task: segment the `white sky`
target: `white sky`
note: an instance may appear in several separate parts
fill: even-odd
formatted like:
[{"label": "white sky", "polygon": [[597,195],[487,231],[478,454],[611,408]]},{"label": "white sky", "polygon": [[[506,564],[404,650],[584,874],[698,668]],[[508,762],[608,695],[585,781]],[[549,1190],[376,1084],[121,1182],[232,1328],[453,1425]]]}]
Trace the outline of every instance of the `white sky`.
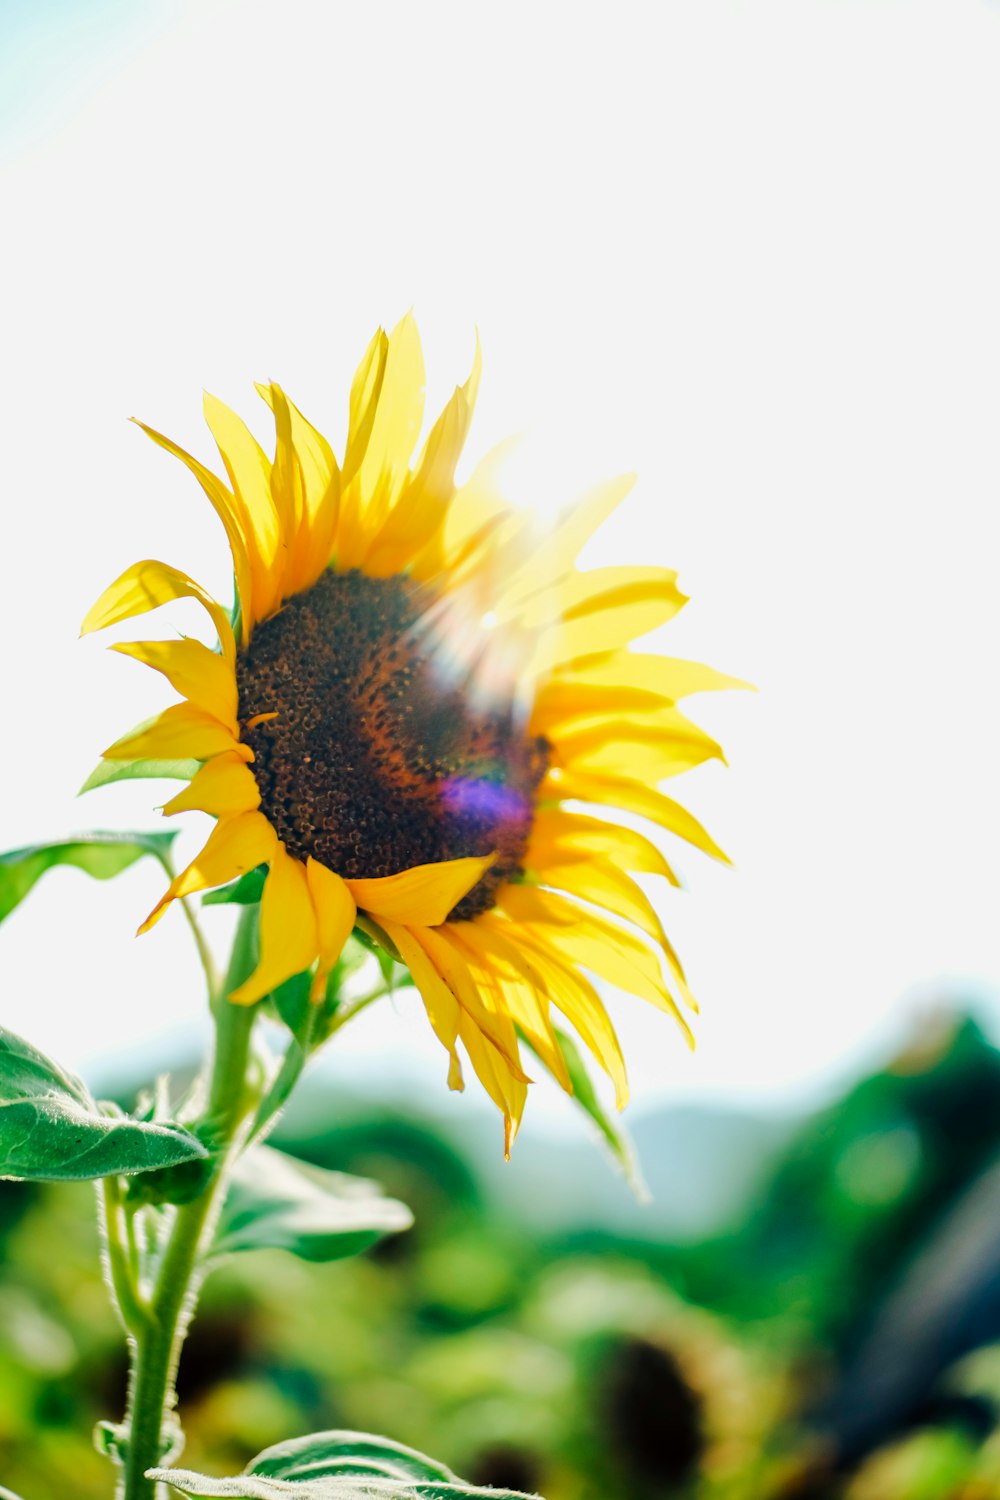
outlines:
[{"label": "white sky", "polygon": [[[349,376],[372,330],[414,305],[425,337],[432,412],[466,373],[478,324],[486,363],[472,456],[514,429],[530,433],[518,491],[533,505],[557,504],[594,479],[635,467],[640,485],[591,558],[658,561],[677,568],[693,601],[657,644],[756,680],[761,695],[698,700],[696,717],[723,739],[730,759],[673,784],[737,860],[732,872],[683,856],[689,891],[661,903],[705,1011],[693,1060],[663,1018],[634,1001],[613,1001],[638,1096],[788,1100],[817,1095],[890,1044],[918,1003],[955,986],[998,1011],[997,500],[1000,493],[1000,10],[977,0],[693,0],[629,5],[236,3],[7,3],[0,14],[4,516],[0,618],[5,715],[0,840],[4,848],[89,826],[153,826],[154,785],[72,797],[105,743],[165,701],[159,681],[76,633],[91,600],[131,560],[161,556],[227,595],[225,539],[194,483],[123,420],[134,412],[209,458],[199,399],[204,385],[252,417],[254,379],[278,378],[314,420],[341,435]],[[89,1072],[120,1048],[179,1036],[204,1020],[198,978],[178,912],[140,942],[130,935],[158,893],[157,870],[141,868],[106,887],[67,871],[50,877],[0,931],[5,1022]],[[375,1010],[348,1044],[350,1059],[439,1088],[444,1063],[411,1001]],[[562,1120],[554,1091],[539,1090],[536,1111]],[[193,852],[204,830],[191,818],[182,849]]]}]

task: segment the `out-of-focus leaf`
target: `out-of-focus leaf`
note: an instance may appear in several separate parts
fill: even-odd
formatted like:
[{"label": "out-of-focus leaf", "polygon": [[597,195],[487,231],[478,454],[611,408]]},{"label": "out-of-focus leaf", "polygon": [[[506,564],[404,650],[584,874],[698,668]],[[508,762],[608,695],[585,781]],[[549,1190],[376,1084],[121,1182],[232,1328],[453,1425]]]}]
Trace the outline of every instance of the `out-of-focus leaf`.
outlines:
[{"label": "out-of-focus leaf", "polygon": [[282,1496],[300,1500],[461,1500],[529,1500],[521,1493],[466,1485],[443,1465],[418,1452],[379,1436],[347,1431],[332,1431],[299,1438],[267,1449],[251,1462],[241,1476],[219,1480],[181,1470],[150,1470],[151,1476],[168,1482],[185,1494],[207,1500],[278,1500]]},{"label": "out-of-focus leaf", "polygon": [[267,866],[261,865],[247,872],[228,884],[208,892],[201,897],[203,905],[227,904],[251,905],[260,901],[267,872]]},{"label": "out-of-focus leaf", "polygon": [[20,1037],[0,1028],[0,1177],[50,1181],[100,1178],[109,1175],[141,1173],[208,1156],[205,1147],[183,1127],[164,1123],[140,1121],[103,1111],[90,1095],[82,1081],[61,1068]]},{"label": "out-of-focus leaf", "polygon": [[0,854],[0,922],[24,899],[42,874],[55,866],[64,865],[79,868],[96,879],[108,879],[122,872],[144,855],[163,858],[176,834],[175,830],[149,833],[90,832],[65,840],[31,846]]},{"label": "out-of-focus leaf", "polygon": [[253,1146],[237,1161],[220,1220],[215,1248],[221,1254],[264,1248],[282,1248],[308,1261],[327,1262],[360,1253],[384,1235],[410,1228],[413,1216],[403,1203],[384,1197],[376,1183],[302,1163],[284,1153],[267,1146]]},{"label": "out-of-focus leaf", "polygon": [[201,762],[190,759],[139,759],[130,760],[101,760],[80,788],[77,796],[112,783],[136,779],[166,779],[190,781],[201,767]]}]

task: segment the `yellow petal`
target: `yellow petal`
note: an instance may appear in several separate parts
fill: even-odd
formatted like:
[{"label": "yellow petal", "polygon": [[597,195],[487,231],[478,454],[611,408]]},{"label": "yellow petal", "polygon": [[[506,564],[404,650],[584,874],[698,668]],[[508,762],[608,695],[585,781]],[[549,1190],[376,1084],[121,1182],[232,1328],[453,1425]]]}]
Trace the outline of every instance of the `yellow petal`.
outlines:
[{"label": "yellow petal", "polygon": [[283,402],[287,413],[291,444],[295,454],[302,484],[303,513],[295,541],[286,592],[295,592],[310,587],[329,563],[337,527],[340,490],[340,473],[333,450],[327,439],[310,423],[276,385],[257,385],[258,392],[276,414],[278,405]]},{"label": "yellow petal", "polygon": [[[554,893],[511,884],[503,888],[502,911],[516,924],[524,922],[549,928],[553,945],[587,968],[626,991],[645,999],[674,1017],[689,1043],[694,1046],[691,1031],[665,981],[655,956],[641,940],[618,924],[583,909]],[[494,923],[499,919],[490,913],[480,920]]]},{"label": "yellow petal", "polygon": [[608,855],[623,869],[664,876],[672,885],[679,886],[680,882],[661,852],[645,835],[629,827],[558,808],[545,807],[537,812],[524,858],[525,867],[538,873],[544,884],[544,871],[549,864],[557,865],[590,859],[595,853]]},{"label": "yellow petal", "polygon": [[206,391],[203,400],[203,411],[233,487],[234,501],[246,539],[252,586],[252,602],[250,608],[250,626],[270,614],[277,605],[280,566],[283,562],[279,521],[271,492],[271,465],[263,450],[240,418],[223,402]]},{"label": "yellow petal", "polygon": [[661,694],[674,703],[694,693],[724,690],[754,690],[753,685],[699,663],[673,658],[622,650],[593,657],[565,668],[559,680],[568,689],[571,685],[581,685],[618,687],[627,686]]},{"label": "yellow petal", "polygon": [[572,1085],[549,1016],[549,1002],[544,979],[525,952],[518,945],[514,931],[501,930],[478,919],[453,925],[451,932],[476,961],[482,978],[495,986],[500,1004],[522,1030],[548,1069],[567,1092],[572,1093]]},{"label": "yellow petal", "polygon": [[187,575],[160,562],[147,559],[134,564],[123,572],[104,592],[86,616],[81,627],[82,635],[149,611],[178,598],[190,597],[199,601],[207,610],[215,625],[225,658],[232,664],[235,660],[236,649],[232,628],[226,611],[199,585]]},{"label": "yellow petal", "polygon": [[367,505],[383,480],[393,493],[407,472],[423,419],[425,376],[423,357],[418,331],[412,314],[407,314],[390,334],[383,381],[369,438],[358,476],[363,504]]},{"label": "yellow petal", "polygon": [[523,1077],[514,1077],[504,1057],[491,1046],[469,1015],[464,1011],[460,1014],[459,1033],[477,1076],[490,1097],[503,1114],[505,1127],[504,1156],[509,1161],[512,1144],[519,1128],[527,1095],[527,1085]]},{"label": "yellow petal", "polygon": [[663,947],[667,941],[661,922],[647,896],[628,874],[608,861],[596,856],[588,862],[549,866],[539,874],[544,884],[602,907],[631,922]]},{"label": "yellow petal", "polygon": [[402,571],[443,525],[454,491],[454,474],[470,425],[481,369],[481,354],[477,337],[475,361],[467,382],[456,389],[431,430],[414,474],[405,485],[366,557],[365,568],[380,577]]},{"label": "yellow petal", "polygon": [[456,999],[435,968],[427,954],[408,927],[383,918],[381,924],[390,940],[394,943],[423,1000],[432,1028],[450,1056],[448,1087],[459,1091],[464,1087],[460,1063],[456,1048],[460,1018],[460,1008]]},{"label": "yellow petal", "polygon": [[280,842],[275,843],[261,901],[260,922],[260,961],[254,973],[227,998],[235,1004],[251,1004],[261,999],[286,980],[310,967],[318,955],[317,925],[304,866],[297,860],[288,855]]},{"label": "yellow petal", "polygon": [[572,506],[558,521],[548,536],[542,539],[531,557],[512,579],[505,590],[503,602],[505,609],[515,602],[550,588],[553,581],[574,563],[583,545],[615,509],[635,483],[635,475],[627,474],[594,487]]},{"label": "yellow petal", "polygon": [[324,865],[310,857],[306,863],[306,877],[316,918],[319,961],[313,992],[315,998],[319,998],[327,976],[338,960],[354,925],[356,913],[355,901],[343,880]]},{"label": "yellow petal", "polygon": [[238,699],[236,676],[232,666],[225,658],[194,639],[117,643],[111,649],[137,660],[162,673],[174,688],[193,705],[217,718],[238,735],[237,711]]},{"label": "yellow petal", "polygon": [[229,750],[248,762],[254,758],[249,746],[239,743],[231,730],[213,716],[185,702],[167,708],[147,727],[136,733],[130,733],[102,752],[105,759],[124,760],[141,758],[158,759],[206,759]]},{"label": "yellow petal", "polygon": [[555,797],[605,805],[642,816],[723,863],[731,862],[696,818],[680,804],[655,788],[624,778],[558,769],[549,773],[539,789],[539,800]]},{"label": "yellow petal", "polygon": [[614,775],[626,771],[632,776],[654,783],[715,758],[725,763],[721,746],[673,706],[668,704],[655,716],[589,721],[585,724],[550,730],[548,736],[553,748],[555,762],[570,769]]},{"label": "yellow petal", "polygon": [[232,556],[242,622],[241,636],[243,645],[247,644],[252,626],[252,586],[251,557],[239,499],[231,493],[218,477],[178,445],[143,422],[137,422],[138,426],[159,446],[180,460],[195,476],[223,524]]},{"label": "yellow petal", "polygon": [[488,990],[478,984],[456,940],[461,929],[468,924],[448,924],[439,929],[415,928],[412,933],[424,949],[437,971],[474,1024],[501,1054],[510,1073],[523,1082],[530,1082],[521,1067],[515,1029],[508,1014],[491,1010],[487,1003]]},{"label": "yellow petal", "polygon": [[381,921],[385,918],[411,926],[438,926],[446,921],[452,910],[475,885],[496,860],[496,853],[483,857],[471,857],[417,866],[392,876],[372,879],[352,879],[345,882],[360,909],[369,912]]},{"label": "yellow petal", "polygon": [[373,338],[353,378],[350,396],[349,426],[342,471],[342,484],[346,488],[361,466],[369,443],[384,380],[390,340],[380,327]]},{"label": "yellow petal", "polygon": [[187,787],[164,806],[163,811],[167,816],[193,810],[205,812],[218,818],[230,817],[257,809],[261,801],[258,785],[246,763],[237,753],[227,752],[208,760],[195,775]]},{"label": "yellow petal", "polygon": [[530,734],[549,735],[579,721],[616,719],[627,715],[653,712],[670,702],[661,694],[629,686],[578,683],[574,681],[556,679],[545,684],[536,696],[530,719]]},{"label": "yellow petal", "polygon": [[566,963],[550,944],[538,936],[538,929],[527,927],[519,931],[519,942],[527,946],[533,961],[543,974],[552,1001],[572,1025],[584,1043],[614,1084],[617,1109],[622,1110],[628,1102],[629,1093],[625,1063],[620,1044],[610,1018],[594,987],[583,974]]},{"label": "yellow petal", "polygon": [[687,601],[676,585],[676,575],[666,569],[615,568],[598,570],[592,575],[576,575],[588,585],[586,596],[567,606],[560,620],[541,633],[532,668],[537,673],[587,656],[622,647],[673,618]]},{"label": "yellow petal", "polygon": [[276,836],[270,822],[260,812],[249,812],[218,822],[202,850],[185,870],[172,881],[167,891],[139,929],[140,933],[145,932],[158,920],[168,903],[177,898],[226,883],[269,860],[277,844]]}]

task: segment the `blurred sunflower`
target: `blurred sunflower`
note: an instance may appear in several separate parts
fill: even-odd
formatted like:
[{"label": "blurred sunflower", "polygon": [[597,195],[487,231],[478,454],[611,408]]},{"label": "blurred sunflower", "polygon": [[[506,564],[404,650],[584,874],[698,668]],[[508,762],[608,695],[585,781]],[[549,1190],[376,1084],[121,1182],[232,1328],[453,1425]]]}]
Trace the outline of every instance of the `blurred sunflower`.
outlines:
[{"label": "blurred sunflower", "polygon": [[201,768],[163,811],[202,810],[218,820],[201,853],[171,884],[140,930],[149,928],[173,900],[268,866],[261,902],[259,967],[229,998],[254,1003],[292,975],[313,967],[317,997],[357,920],[408,967],[450,1061],[449,1085],[463,1087],[458,1042],[505,1119],[508,1145],[522,1114],[528,1081],[519,1056],[519,1031],[566,1090],[572,1087],[550,1011],[560,1010],[613,1081],[619,1108],[627,1098],[626,1071],[613,1026],[585,970],[671,1013],[691,1039],[680,1006],[694,1007],[683,970],[645,893],[628,871],[676,877],[655,844],[633,828],[565,807],[567,800],[641,816],[718,858],[725,858],[697,820],[655,786],[722,751],[675,707],[686,693],[742,685],[702,665],[628,651],[629,642],[672,617],[685,602],[672,571],[652,566],[576,569],[579,549],[630,489],[631,477],[597,487],[544,535],[498,496],[496,452],[458,488],[453,479],[474,408],[480,361],[438,417],[415,464],[410,461],[423,419],[424,363],[415,324],[409,316],[389,336],[378,330],[353,380],[344,460],[274,384],[257,388],[273,414],[276,437],[272,461],[236,415],[210,395],[204,407],[229,483],[162,435],[143,428],[194,473],[224,525],[235,567],[236,608],[232,616],[187,575],[156,560],[136,563],[106,590],[83,623],[90,632],[187,596],[202,602],[219,634],[217,651],[191,639],[119,644],[113,648],[160,671],[183,699],[103,752],[107,760],[193,759]]}]

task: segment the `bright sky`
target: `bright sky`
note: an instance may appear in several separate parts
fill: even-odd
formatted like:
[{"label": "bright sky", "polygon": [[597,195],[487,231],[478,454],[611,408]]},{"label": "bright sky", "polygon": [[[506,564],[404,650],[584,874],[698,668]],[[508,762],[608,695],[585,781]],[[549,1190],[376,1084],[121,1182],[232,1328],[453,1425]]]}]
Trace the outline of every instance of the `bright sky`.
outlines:
[{"label": "bright sky", "polygon": [[[160,556],[229,597],[225,538],[193,482],[124,420],[136,413],[210,459],[199,403],[203,385],[257,420],[252,381],[272,377],[339,439],[350,373],[373,329],[414,306],[426,341],[431,412],[467,372],[478,325],[486,363],[472,457],[512,430],[529,434],[510,489],[535,506],[555,506],[597,478],[637,468],[641,482],[590,558],[674,565],[693,601],[656,644],[755,680],[761,693],[697,701],[696,717],[724,741],[730,759],[674,783],[736,860],[732,871],[683,854],[689,889],[660,903],[704,1007],[694,1060],[665,1020],[636,1001],[612,999],[639,1097],[788,1100],[817,1096],[883,1049],[940,990],[976,996],[998,1017],[996,521],[1000,479],[1000,9],[978,0],[678,0],[617,6],[305,3],[9,0],[0,14],[0,187],[5,217],[2,405],[6,424],[4,587],[0,592],[5,712],[0,842],[6,848],[90,826],[153,826],[154,784],[73,797],[106,743],[165,701],[157,679],[76,633],[93,597],[131,560]],[[50,877],[0,931],[5,1022],[91,1074],[120,1048],[174,1041],[205,1023],[197,973],[179,912],[138,942],[130,935],[159,892],[157,870],[141,868],[106,887],[67,871]],[[440,1088],[444,1061],[411,999],[360,1022],[343,1062]],[[540,1090],[535,1110],[562,1120],[554,1091]],[[190,818],[182,849],[193,854],[205,829]]]}]

